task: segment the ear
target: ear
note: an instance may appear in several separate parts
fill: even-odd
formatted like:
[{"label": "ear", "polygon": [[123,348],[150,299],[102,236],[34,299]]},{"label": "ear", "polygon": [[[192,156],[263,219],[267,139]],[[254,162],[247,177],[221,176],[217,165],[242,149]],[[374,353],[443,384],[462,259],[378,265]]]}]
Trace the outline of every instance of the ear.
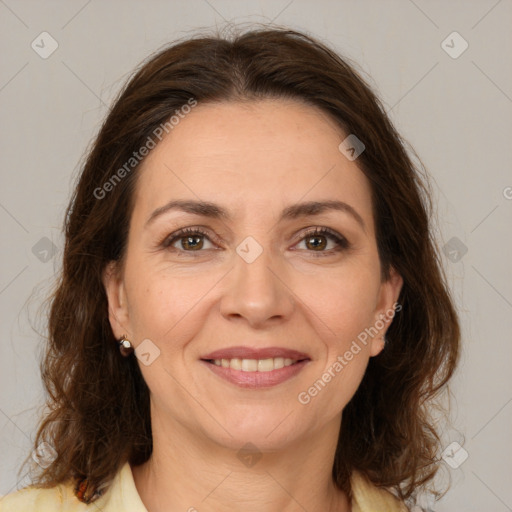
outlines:
[{"label": "ear", "polygon": [[380,291],[374,319],[373,331],[376,332],[371,341],[370,348],[370,356],[376,356],[384,349],[384,336],[395,315],[395,311],[399,311],[402,307],[397,302],[403,284],[403,280],[400,274],[391,266],[388,280],[381,283]]},{"label": "ear", "polygon": [[129,319],[127,303],[124,283],[120,271],[119,273],[117,262],[111,260],[104,269],[102,278],[106,293],[108,302],[109,320],[114,336],[118,339],[125,335],[129,336],[131,333],[129,326]]}]

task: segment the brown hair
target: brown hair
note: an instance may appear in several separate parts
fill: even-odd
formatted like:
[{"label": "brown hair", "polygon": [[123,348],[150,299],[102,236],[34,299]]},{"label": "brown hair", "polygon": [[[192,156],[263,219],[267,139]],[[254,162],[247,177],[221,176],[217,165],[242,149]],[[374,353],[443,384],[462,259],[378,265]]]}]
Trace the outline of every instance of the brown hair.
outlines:
[{"label": "brown hair", "polygon": [[399,301],[403,308],[388,328],[386,348],[378,356],[371,358],[360,387],[345,408],[332,475],[337,485],[351,495],[349,476],[352,470],[359,470],[377,485],[392,488],[405,499],[418,487],[431,480],[439,467],[439,438],[428,407],[452,375],[459,355],[459,325],[430,229],[431,199],[421,175],[424,171],[413,164],[400,137],[375,94],[350,63],[313,38],[286,28],[265,28],[228,37],[198,36],[176,43],[155,54],[142,65],[119,94],[87,156],[67,212],[62,273],[51,303],[47,351],[41,365],[43,382],[48,393],[48,410],[38,429],[34,446],[46,440],[58,455],[37,477],[36,486],[49,488],[70,478],[87,478],[93,489],[105,490],[126,460],[135,466],[148,460],[152,450],[149,393],[135,357],[122,358],[108,320],[108,303],[101,276],[109,261],[120,261],[124,255],[138,166],[108,189],[108,197],[98,198],[98,191],[177,110],[193,97],[198,103],[269,98],[290,98],[308,102],[332,116],[346,134],[355,134],[367,147],[356,162],[371,184],[377,242],[385,280],[391,265],[404,278]]}]

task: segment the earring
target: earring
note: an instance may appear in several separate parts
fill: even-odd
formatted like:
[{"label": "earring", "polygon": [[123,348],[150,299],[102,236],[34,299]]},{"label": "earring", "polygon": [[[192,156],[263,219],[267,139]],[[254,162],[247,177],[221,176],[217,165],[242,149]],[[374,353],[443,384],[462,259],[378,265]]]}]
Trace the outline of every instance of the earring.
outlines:
[{"label": "earring", "polygon": [[128,357],[134,350],[134,349],[131,343],[127,338],[126,340],[126,335],[123,335],[122,337],[118,342],[120,352],[124,357]]}]

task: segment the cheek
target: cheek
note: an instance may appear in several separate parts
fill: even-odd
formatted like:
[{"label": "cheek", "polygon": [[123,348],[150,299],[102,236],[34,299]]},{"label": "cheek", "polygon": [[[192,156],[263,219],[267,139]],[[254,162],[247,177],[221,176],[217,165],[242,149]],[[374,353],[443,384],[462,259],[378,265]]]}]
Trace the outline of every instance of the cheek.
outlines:
[{"label": "cheek", "polygon": [[323,305],[329,316],[329,324],[334,335],[330,337],[327,359],[325,365],[326,370],[320,378],[322,382],[329,380],[330,391],[325,396],[330,395],[330,405],[326,404],[333,413],[343,409],[353,396],[358,388],[366,370],[370,355],[370,330],[375,320],[375,310],[378,300],[380,277],[371,265],[341,277],[338,287],[331,286],[332,290],[329,294],[331,301],[326,301]]},{"label": "cheek", "polygon": [[308,283],[304,282],[300,293],[305,293],[307,298],[305,311],[311,311],[310,318],[314,325],[314,329],[323,343],[325,351],[318,366],[314,380],[307,384],[312,386],[306,390],[308,397],[321,396],[317,404],[325,409],[327,415],[334,415],[344,408],[356,391],[364,375],[370,356],[370,338],[367,331],[373,324],[380,286],[379,266],[367,262],[361,265],[352,265],[340,268],[319,279],[319,275]]},{"label": "cheek", "polygon": [[216,282],[212,276],[198,276],[191,272],[178,273],[169,269],[154,268],[148,264],[134,261],[130,268],[127,264],[126,286],[129,299],[129,313],[132,329],[137,339],[151,338],[158,344],[171,337],[174,345],[180,345],[175,340],[184,335],[184,331],[189,330],[199,322],[191,321],[201,311],[200,302]]},{"label": "cheek", "polygon": [[352,266],[348,266],[306,279],[298,280],[296,284],[297,295],[304,298],[304,302],[313,313],[318,322],[325,324],[322,330],[326,332],[331,344],[340,350],[361,332],[372,324],[377,303],[380,286],[380,277],[372,265]]},{"label": "cheek", "polygon": [[345,295],[340,292],[335,296],[331,296],[332,302],[327,301],[322,306],[323,318],[328,325],[328,330],[320,324],[321,336],[325,349],[325,358],[321,357],[313,378],[308,384],[310,388],[304,390],[306,394],[306,399],[312,400],[315,396],[317,410],[322,410],[325,417],[332,418],[341,412],[358,389],[367,367],[370,355],[370,349],[369,338],[365,331],[371,324],[373,317],[373,310],[370,306],[372,299],[364,300],[363,296],[358,297],[352,294]]}]

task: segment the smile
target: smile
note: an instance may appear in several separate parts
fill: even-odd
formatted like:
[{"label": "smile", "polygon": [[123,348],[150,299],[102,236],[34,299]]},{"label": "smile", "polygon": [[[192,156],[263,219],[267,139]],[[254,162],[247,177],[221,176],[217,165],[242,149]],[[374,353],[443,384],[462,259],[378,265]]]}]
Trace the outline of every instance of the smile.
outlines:
[{"label": "smile", "polygon": [[246,372],[268,372],[295,364],[298,361],[289,358],[277,357],[276,358],[256,359],[242,359],[238,358],[228,359],[220,359],[208,360],[217,366],[220,366],[224,368],[229,368]]},{"label": "smile", "polygon": [[293,360],[289,358],[279,358],[255,359],[237,359],[203,360],[199,361],[204,364],[209,370],[222,379],[241,388],[252,389],[268,388],[282,383],[290,379],[300,373],[307,364],[311,362],[310,359],[298,360]]}]

